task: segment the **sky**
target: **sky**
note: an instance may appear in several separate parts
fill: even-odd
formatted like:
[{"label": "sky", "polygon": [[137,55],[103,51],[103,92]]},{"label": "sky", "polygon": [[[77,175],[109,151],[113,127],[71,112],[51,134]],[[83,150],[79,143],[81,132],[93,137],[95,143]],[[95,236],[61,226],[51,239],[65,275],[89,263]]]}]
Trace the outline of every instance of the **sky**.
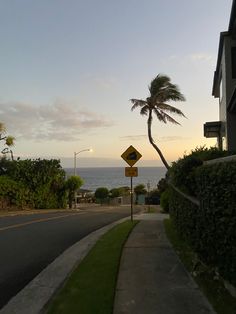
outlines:
[{"label": "sky", "polygon": [[217,141],[203,137],[203,124],[208,121],[219,121],[218,99],[213,99],[212,92],[213,76],[216,65],[220,32],[228,30],[232,0],[98,0],[0,0],[0,121],[6,124],[8,134],[15,136],[14,155],[23,158],[60,158],[63,167],[73,167],[73,154],[92,147],[93,153],[85,151],[77,154],[77,167],[127,166],[120,156],[131,144],[143,155],[137,165],[144,166],[162,166],[159,157],[148,141],[146,117],[141,116],[138,110],[131,112],[131,98],[147,99],[149,82],[160,73],[168,75],[186,97],[186,101],[173,104],[184,112],[187,118],[175,117],[182,125],[161,124],[158,120],[153,120],[153,137],[169,162],[175,161],[198,146],[214,146]]}]

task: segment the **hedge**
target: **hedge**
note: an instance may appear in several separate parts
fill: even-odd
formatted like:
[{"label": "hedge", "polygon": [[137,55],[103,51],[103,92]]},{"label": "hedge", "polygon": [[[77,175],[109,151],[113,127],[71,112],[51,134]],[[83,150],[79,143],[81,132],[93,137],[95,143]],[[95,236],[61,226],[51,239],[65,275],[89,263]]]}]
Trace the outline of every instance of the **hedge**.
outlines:
[{"label": "hedge", "polygon": [[29,202],[29,196],[28,191],[21,183],[17,182],[6,176],[0,176],[0,207],[1,209],[5,209],[11,207],[17,207],[22,208],[26,206]]},{"label": "hedge", "polygon": [[[193,170],[189,176],[194,182],[195,194],[200,202],[200,206],[195,205],[178,194],[175,190],[171,189],[170,200],[170,213],[179,233],[186,239],[197,253],[203,262],[217,269],[222,277],[236,286],[236,162],[222,162],[213,164],[200,166]],[[185,190],[191,190],[187,186]]]},{"label": "hedge", "polygon": [[37,159],[33,160],[29,159],[25,160],[19,160],[19,159],[11,161],[5,158],[0,158],[0,192],[2,208],[15,205],[21,208],[23,207],[47,209],[52,208],[66,208],[67,194],[65,183],[65,172],[62,168],[59,160],[55,160]]}]

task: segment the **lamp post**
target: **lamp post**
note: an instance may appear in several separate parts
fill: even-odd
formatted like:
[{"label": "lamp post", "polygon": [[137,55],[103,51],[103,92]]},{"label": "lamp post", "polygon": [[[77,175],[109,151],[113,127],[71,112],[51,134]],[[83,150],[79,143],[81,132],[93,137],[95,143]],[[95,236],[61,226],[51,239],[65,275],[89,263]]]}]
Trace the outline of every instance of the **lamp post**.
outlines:
[{"label": "lamp post", "polygon": [[90,149],[84,149],[78,152],[74,152],[74,177],[76,174],[76,156],[80,153],[87,151],[92,152],[92,151],[91,147]]}]

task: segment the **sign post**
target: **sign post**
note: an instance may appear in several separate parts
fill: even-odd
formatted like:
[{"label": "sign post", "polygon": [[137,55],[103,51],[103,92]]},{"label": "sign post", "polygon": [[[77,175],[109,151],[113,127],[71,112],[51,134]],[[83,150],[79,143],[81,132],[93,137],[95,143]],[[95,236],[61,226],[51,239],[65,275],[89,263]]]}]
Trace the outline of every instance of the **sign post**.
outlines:
[{"label": "sign post", "polygon": [[137,177],[138,175],[138,168],[136,167],[125,167],[125,175],[126,177],[130,177],[131,193],[131,220],[133,223],[133,177]]},{"label": "sign post", "polygon": [[130,177],[131,181],[131,222],[133,222],[133,177],[132,176]]},{"label": "sign post", "polygon": [[142,156],[132,145],[120,156],[131,166],[125,168],[125,175],[126,177],[130,177],[131,193],[131,222],[133,222],[133,177],[137,177],[138,175],[138,168],[133,166]]}]

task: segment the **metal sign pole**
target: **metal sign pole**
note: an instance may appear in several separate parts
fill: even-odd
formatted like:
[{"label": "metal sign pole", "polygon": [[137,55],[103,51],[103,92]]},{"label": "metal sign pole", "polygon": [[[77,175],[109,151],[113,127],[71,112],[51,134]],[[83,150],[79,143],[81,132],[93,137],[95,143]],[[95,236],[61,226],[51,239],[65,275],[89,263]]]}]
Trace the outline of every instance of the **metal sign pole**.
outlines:
[{"label": "metal sign pole", "polygon": [[131,144],[121,156],[125,161],[129,164],[130,168],[125,167],[125,174],[127,177],[131,177],[131,222],[133,222],[133,180],[133,176],[137,177],[138,175],[138,168],[136,167],[133,168],[134,165],[142,156]]},{"label": "metal sign pole", "polygon": [[131,222],[133,222],[133,178],[131,175]]}]

